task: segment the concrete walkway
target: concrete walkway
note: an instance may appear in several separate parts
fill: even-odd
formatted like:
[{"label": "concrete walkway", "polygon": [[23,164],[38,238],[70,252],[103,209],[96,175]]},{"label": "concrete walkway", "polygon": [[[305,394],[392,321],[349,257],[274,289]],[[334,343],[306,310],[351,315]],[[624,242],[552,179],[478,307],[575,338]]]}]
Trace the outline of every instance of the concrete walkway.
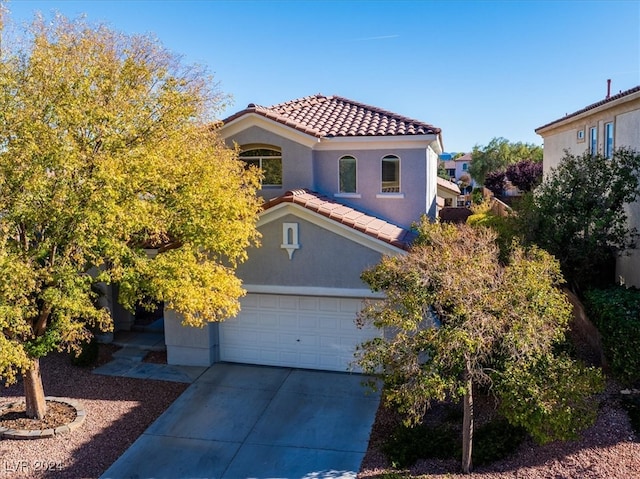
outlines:
[{"label": "concrete walkway", "polygon": [[142,379],[153,379],[157,380],[187,383],[192,383],[202,374],[206,371],[207,367],[187,366],[180,366],[152,363],[147,363],[142,361],[149,351],[148,349],[142,349],[136,346],[131,345],[124,347],[113,354],[113,360],[93,370],[94,374],[135,378]]},{"label": "concrete walkway", "polygon": [[255,478],[355,478],[367,448],[370,433],[379,402],[379,395],[369,395],[362,385],[363,376],[339,373],[219,363],[207,369],[189,387],[104,474],[101,478],[219,478],[232,479]]},{"label": "concrete walkway", "polygon": [[93,370],[94,374],[145,379],[151,379],[176,382],[193,383],[200,375],[206,371],[207,367],[181,366],[143,362],[144,357],[151,351],[162,351],[166,349],[163,330],[164,323],[161,319],[146,327],[141,331],[120,331],[116,333],[112,344],[123,348],[113,353],[113,360]]}]

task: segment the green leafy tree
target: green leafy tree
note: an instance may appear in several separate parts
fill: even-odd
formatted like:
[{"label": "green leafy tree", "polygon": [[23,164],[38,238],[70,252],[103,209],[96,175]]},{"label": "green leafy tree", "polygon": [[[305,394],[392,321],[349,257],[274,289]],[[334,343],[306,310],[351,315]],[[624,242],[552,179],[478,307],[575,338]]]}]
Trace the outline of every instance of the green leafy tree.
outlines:
[{"label": "green leafy tree", "polygon": [[488,173],[495,171],[504,171],[509,165],[517,163],[524,160],[530,160],[537,163],[542,162],[543,151],[541,146],[520,142],[512,143],[504,138],[493,138],[487,146],[474,146],[472,153],[472,160],[469,166],[469,172],[474,179],[480,184],[484,184],[485,178]]},{"label": "green leafy tree", "polygon": [[442,178],[449,181],[451,180],[451,178],[447,171],[445,167],[445,162],[443,161],[439,161],[438,166],[438,172],[437,170],[438,177]]},{"label": "green leafy tree", "polygon": [[[372,289],[385,293],[385,299],[369,303],[360,313],[359,321],[372,324],[386,332],[385,336],[363,343],[357,351],[357,361],[364,372],[383,379],[384,400],[404,414],[409,424],[419,424],[432,401],[463,400],[462,468],[466,473],[471,470],[474,389],[479,385],[491,385],[512,403],[520,402],[536,408],[537,415],[528,415],[518,408],[518,415],[506,417],[527,428],[539,440],[567,437],[566,431],[574,432],[595,416],[595,405],[588,400],[589,393],[601,386],[599,371],[582,367],[568,358],[554,355],[554,346],[563,340],[571,313],[571,307],[563,293],[556,287],[562,280],[557,262],[544,251],[536,248],[526,250],[516,245],[512,246],[508,264],[500,264],[495,232],[490,228],[424,223],[420,227],[420,237],[406,256],[384,258],[380,264],[364,272],[362,276]],[[541,418],[553,418],[554,424],[545,434],[537,434]],[[530,372],[523,377],[524,387],[511,383],[518,368]],[[566,409],[567,402],[581,404],[583,413],[579,418]],[[548,369],[537,367],[544,362],[554,368],[554,376],[543,375]],[[573,382],[579,382],[581,387],[572,390]]]},{"label": "green leafy tree", "polygon": [[636,200],[640,192],[640,181],[638,175],[640,168],[640,153],[624,148],[614,150],[613,158],[608,159],[601,155],[592,155],[588,152],[581,155],[572,155],[567,152],[556,169],[552,170],[530,196],[518,206],[519,230],[526,234],[526,240],[535,243],[555,256],[560,262],[565,277],[577,291],[596,286],[606,286],[614,283],[615,258],[636,245],[637,232],[628,227],[625,205]]},{"label": "green leafy tree", "polygon": [[[204,71],[183,64],[151,37],[122,35],[104,27],[57,17],[50,23],[38,17],[28,29],[27,36],[9,51],[4,43],[0,68],[0,317],[0,375],[8,384],[23,374],[28,417],[41,418],[47,413],[38,359],[54,350],[72,349],[88,339],[91,329],[108,330],[112,327],[109,311],[99,307],[98,293],[105,284],[118,282],[123,305],[132,308],[144,298],[154,299],[183,314],[185,325],[199,326],[237,314],[243,290],[233,267],[246,258],[246,248],[258,241],[257,229],[259,173],[245,169],[235,151],[227,149],[210,126],[213,114],[224,99]],[[158,250],[154,260],[146,253],[145,248]]]}]

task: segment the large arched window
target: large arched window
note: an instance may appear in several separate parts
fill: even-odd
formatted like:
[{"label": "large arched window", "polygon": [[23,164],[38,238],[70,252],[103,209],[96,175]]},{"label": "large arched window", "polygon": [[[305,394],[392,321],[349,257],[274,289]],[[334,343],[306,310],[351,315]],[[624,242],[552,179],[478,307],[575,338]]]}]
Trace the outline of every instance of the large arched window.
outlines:
[{"label": "large arched window", "polygon": [[242,151],[239,158],[249,166],[255,166],[261,169],[263,174],[262,186],[282,187],[282,156],[280,151],[269,148],[253,148]]},{"label": "large arched window", "polygon": [[357,189],[357,181],[356,159],[352,156],[344,156],[339,159],[339,193],[356,193]]},{"label": "large arched window", "polygon": [[381,176],[382,180],[381,185],[381,193],[396,193],[400,192],[400,159],[394,155],[388,155],[382,158],[382,163]]}]

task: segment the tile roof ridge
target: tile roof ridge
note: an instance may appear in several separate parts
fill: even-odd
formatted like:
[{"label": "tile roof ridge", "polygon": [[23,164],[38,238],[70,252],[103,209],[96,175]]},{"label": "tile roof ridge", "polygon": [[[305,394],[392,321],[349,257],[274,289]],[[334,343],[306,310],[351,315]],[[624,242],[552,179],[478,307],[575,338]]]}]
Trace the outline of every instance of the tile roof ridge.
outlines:
[{"label": "tile roof ridge", "polygon": [[319,93],[318,94],[306,96],[272,105],[265,108],[270,110],[282,108],[294,105],[299,105],[304,102],[321,102],[325,101],[331,98]]}]

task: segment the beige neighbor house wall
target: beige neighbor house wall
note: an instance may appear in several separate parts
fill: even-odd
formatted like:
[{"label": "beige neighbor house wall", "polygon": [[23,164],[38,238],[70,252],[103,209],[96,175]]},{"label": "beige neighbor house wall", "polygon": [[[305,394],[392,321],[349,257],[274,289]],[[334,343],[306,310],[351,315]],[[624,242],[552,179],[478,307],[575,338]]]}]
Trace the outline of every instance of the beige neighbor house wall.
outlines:
[{"label": "beige neighbor house wall", "polygon": [[[613,124],[614,141],[613,148],[628,147],[640,152],[640,85],[587,106],[583,109],[540,127],[535,130],[544,140],[543,168],[545,176],[559,164],[566,150],[575,155],[580,155],[591,150],[591,133],[593,128],[597,133],[596,151],[603,155],[605,151],[605,125],[609,123]],[[635,249],[619,258],[616,271],[620,281],[629,286],[640,287],[640,241]],[[640,202],[626,206],[630,227],[640,230]]]}]

